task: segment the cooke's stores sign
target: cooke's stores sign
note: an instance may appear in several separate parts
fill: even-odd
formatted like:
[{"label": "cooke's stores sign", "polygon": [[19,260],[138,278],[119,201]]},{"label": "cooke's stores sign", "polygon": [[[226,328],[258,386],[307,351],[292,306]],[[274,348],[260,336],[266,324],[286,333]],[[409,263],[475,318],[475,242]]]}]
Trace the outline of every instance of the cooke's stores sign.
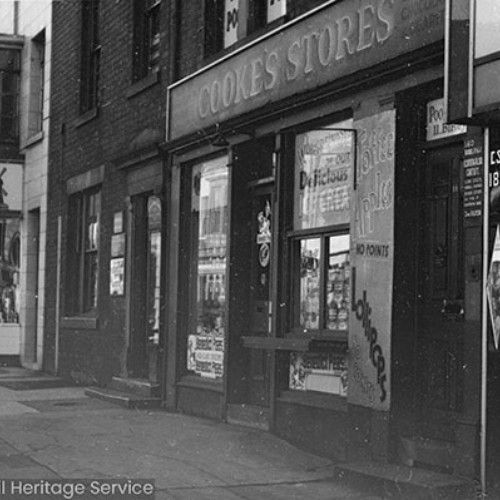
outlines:
[{"label": "cooke's stores sign", "polygon": [[355,72],[442,39],[444,35],[444,0],[339,0],[335,2],[326,2],[323,8],[296,22],[292,21],[280,29],[186,78],[169,87],[169,113],[167,125],[167,140],[172,140],[282,99],[323,85]]}]

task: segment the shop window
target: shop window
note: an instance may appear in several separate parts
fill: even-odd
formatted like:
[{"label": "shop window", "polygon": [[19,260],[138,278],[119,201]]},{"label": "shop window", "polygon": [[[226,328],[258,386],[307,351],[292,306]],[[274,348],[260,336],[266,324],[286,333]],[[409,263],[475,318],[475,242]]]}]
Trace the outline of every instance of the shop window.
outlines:
[{"label": "shop window", "polygon": [[99,220],[101,208],[101,193],[99,188],[94,188],[70,196],[69,205],[68,234],[68,253],[67,286],[68,290],[67,299],[67,309],[69,314],[83,314],[88,313],[96,309],[98,296],[98,266],[99,244]]},{"label": "shop window", "polygon": [[346,128],[351,122],[344,122],[334,127],[310,131],[296,135],[295,152],[293,230],[289,233],[291,292],[290,335],[306,337],[322,342],[321,348],[305,353],[290,353],[290,389],[309,390],[345,395],[347,379],[346,366],[347,337],[349,328],[350,280],[350,238],[349,234],[353,180],[355,147],[354,132]]},{"label": "shop window", "polygon": [[151,74],[158,72],[160,59],[160,0],[134,0],[134,41],[133,64],[133,80],[137,81]]},{"label": "shop window", "polygon": [[217,379],[223,376],[226,319],[226,281],[228,214],[228,175],[227,157],[223,157],[204,162],[193,167],[191,175],[191,203],[190,218],[192,255],[189,310],[193,312],[189,322],[187,365],[188,372],[207,378]]},{"label": "shop window", "polygon": [[5,219],[0,225],[0,240],[1,256],[0,265],[1,269],[0,282],[0,323],[19,323],[20,302],[19,283],[20,261],[20,219]]},{"label": "shop window", "polygon": [[19,50],[4,49],[0,49],[0,142],[9,142],[17,139],[19,134],[18,127],[18,120],[20,64],[20,59]]},{"label": "shop window", "polygon": [[97,107],[98,103],[98,87],[100,67],[100,57],[101,49],[99,33],[99,0],[84,0],[82,4],[81,29],[81,56],[80,79],[80,112],[83,113]]},{"label": "shop window", "polygon": [[350,284],[349,251],[349,234],[336,235],[302,239],[298,240],[300,260],[294,267],[299,268],[297,290],[298,295],[297,300],[299,307],[293,310],[296,314],[294,324],[302,331],[318,331],[323,332],[348,330],[348,315]]},{"label": "shop window", "polygon": [[42,131],[43,117],[44,91],[45,67],[45,29],[32,39],[31,48],[30,83],[28,130],[28,137],[32,136]]}]

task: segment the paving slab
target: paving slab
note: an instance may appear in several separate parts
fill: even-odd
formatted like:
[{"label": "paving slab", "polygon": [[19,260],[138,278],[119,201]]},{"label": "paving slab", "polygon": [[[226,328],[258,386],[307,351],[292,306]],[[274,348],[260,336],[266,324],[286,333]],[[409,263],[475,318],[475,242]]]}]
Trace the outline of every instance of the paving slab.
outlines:
[{"label": "paving slab", "polygon": [[[269,432],[155,409],[147,410],[130,410],[102,401],[86,397],[82,387],[41,388],[35,390],[13,390],[0,386],[0,479],[49,479],[53,478],[76,479],[154,479],[157,487],[156,498],[179,500],[257,500],[292,500],[296,499],[327,500],[372,500],[351,487],[333,482],[335,462],[298,449]],[[23,378],[20,372],[15,370],[17,379]]]}]

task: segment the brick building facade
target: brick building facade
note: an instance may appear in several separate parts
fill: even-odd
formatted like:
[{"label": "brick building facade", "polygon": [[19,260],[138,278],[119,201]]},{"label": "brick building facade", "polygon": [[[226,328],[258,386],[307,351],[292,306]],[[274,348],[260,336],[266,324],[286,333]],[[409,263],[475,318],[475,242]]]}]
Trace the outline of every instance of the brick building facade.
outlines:
[{"label": "brick building facade", "polygon": [[[144,33],[134,32],[145,14],[134,9],[134,2],[85,2],[90,13],[83,13],[82,1],[53,3],[54,43],[52,78],[53,82],[50,163],[48,240],[47,259],[47,288],[56,291],[47,297],[46,368],[85,383],[92,382],[103,384],[113,375],[127,375],[127,350],[129,343],[126,332],[130,313],[127,301],[132,301],[144,308],[143,290],[129,289],[125,295],[126,278],[114,267],[119,288],[110,293],[110,269],[111,255],[125,260],[130,247],[122,238],[131,220],[131,198],[141,192],[161,191],[161,171],[156,145],[163,140],[165,88],[169,78],[167,53],[162,44],[169,36],[167,3],[157,2],[155,14],[162,33],[153,33],[163,41],[154,40],[154,51],[163,50],[160,63],[159,53],[142,74],[136,72],[143,61],[136,61],[138,37],[146,37]],[[93,264],[98,269],[82,269],[89,264],[70,259],[79,249],[72,245],[89,245],[73,234],[75,210],[84,210],[82,203],[97,204],[94,223],[98,229],[97,241],[91,242],[98,254]],[[72,202],[71,196],[98,189],[100,200]],[[91,17],[95,33],[85,33],[84,15]],[[84,88],[82,82],[90,73],[96,78]],[[86,44],[90,46],[90,62],[82,55]],[[89,87],[93,102],[88,102]],[[118,261],[118,268],[123,267],[123,262]],[[78,224],[89,222],[81,219]]]},{"label": "brick building facade", "polygon": [[339,459],[388,461],[437,468],[472,478],[477,476],[478,457],[480,348],[475,335],[480,328],[480,282],[467,264],[481,259],[478,226],[463,224],[463,187],[460,169],[466,130],[443,126],[444,3],[371,0],[260,2],[244,1],[110,2],[55,2],[53,14],[54,35],[47,264],[47,301],[45,367],[83,383],[107,384],[114,378],[142,380],[159,386],[164,408],[268,429],[303,447]]}]

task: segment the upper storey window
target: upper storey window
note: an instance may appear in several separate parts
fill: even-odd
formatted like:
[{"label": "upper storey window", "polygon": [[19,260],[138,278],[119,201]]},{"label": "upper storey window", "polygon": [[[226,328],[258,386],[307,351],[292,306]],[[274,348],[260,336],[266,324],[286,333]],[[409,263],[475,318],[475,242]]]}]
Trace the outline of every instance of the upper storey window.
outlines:
[{"label": "upper storey window", "polygon": [[135,0],[134,5],[134,27],[133,80],[137,81],[151,74],[157,73],[159,69],[160,53],[160,0]]},{"label": "upper storey window", "polygon": [[230,47],[259,29],[264,27],[280,19],[290,20],[322,4],[327,0],[205,0],[205,56],[210,56],[222,50]]},{"label": "upper storey window", "polygon": [[207,57],[238,42],[256,30],[286,15],[287,9],[287,0],[206,0],[206,9],[205,44]]},{"label": "upper storey window", "polygon": [[2,142],[17,140],[18,136],[18,109],[19,87],[20,63],[20,51],[13,49],[0,49],[0,137]]},{"label": "upper storey window", "polygon": [[99,0],[83,0],[82,5],[81,28],[82,39],[81,42],[81,64],[80,87],[80,112],[83,113],[97,107],[98,103],[98,88],[100,64],[100,55],[101,49],[99,33]]}]

